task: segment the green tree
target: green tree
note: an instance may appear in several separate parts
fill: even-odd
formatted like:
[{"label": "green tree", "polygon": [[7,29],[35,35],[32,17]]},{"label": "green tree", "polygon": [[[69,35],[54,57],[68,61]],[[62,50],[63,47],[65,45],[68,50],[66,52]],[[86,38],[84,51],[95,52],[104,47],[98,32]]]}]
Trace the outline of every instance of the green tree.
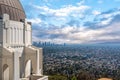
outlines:
[{"label": "green tree", "polygon": [[89,73],[83,71],[83,72],[80,73],[77,78],[79,80],[94,80],[93,76]]},{"label": "green tree", "polygon": [[49,80],[67,80],[67,77],[66,76],[58,75],[51,75],[53,76],[49,76]]},{"label": "green tree", "polygon": [[77,79],[74,75],[71,80],[77,80]]}]

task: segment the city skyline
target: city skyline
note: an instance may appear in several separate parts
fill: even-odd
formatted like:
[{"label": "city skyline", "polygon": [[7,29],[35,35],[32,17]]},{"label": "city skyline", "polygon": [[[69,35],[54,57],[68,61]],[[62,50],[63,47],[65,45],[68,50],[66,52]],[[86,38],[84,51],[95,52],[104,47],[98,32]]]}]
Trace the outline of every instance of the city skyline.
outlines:
[{"label": "city skyline", "polygon": [[119,43],[120,41],[120,22],[120,8],[119,3],[120,5],[120,0],[79,0],[68,0],[70,1],[64,0],[28,0],[30,1],[25,0],[21,0],[22,3],[25,9],[28,21],[31,21],[33,26],[33,41],[43,41],[61,43],[78,43],[76,44],[85,43],[117,43],[115,42]]}]

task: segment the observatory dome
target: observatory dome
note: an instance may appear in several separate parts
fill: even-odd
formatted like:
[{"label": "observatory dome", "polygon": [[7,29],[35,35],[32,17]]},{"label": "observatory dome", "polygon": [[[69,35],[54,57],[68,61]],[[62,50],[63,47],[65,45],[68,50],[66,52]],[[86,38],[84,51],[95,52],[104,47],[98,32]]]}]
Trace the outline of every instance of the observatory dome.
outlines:
[{"label": "observatory dome", "polygon": [[10,16],[10,20],[19,21],[24,20],[26,18],[25,13],[21,4],[19,0],[0,0],[0,17],[1,19],[3,14],[8,14]]}]

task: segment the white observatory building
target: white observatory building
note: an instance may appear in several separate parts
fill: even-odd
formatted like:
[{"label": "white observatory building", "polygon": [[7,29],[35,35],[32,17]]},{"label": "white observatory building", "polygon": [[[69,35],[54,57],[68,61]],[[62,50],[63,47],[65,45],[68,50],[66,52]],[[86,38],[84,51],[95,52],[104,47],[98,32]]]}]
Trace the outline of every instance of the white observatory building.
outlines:
[{"label": "white observatory building", "polygon": [[43,75],[43,64],[42,57],[42,48],[39,48],[32,46],[32,32],[31,23],[26,21],[25,18],[26,18],[25,13],[19,0],[0,0],[0,80],[48,80],[48,77]]}]

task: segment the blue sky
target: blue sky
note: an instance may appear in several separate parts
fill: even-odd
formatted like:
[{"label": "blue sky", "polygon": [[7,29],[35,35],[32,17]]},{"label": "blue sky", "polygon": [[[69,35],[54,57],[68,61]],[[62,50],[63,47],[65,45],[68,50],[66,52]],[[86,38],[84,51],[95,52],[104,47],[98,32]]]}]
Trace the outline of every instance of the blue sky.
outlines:
[{"label": "blue sky", "polygon": [[79,44],[84,43],[110,43],[119,43],[120,41],[120,0],[21,0],[27,16],[27,20],[31,22],[32,22],[33,34],[33,41],[47,41],[59,43],[75,43]]}]

